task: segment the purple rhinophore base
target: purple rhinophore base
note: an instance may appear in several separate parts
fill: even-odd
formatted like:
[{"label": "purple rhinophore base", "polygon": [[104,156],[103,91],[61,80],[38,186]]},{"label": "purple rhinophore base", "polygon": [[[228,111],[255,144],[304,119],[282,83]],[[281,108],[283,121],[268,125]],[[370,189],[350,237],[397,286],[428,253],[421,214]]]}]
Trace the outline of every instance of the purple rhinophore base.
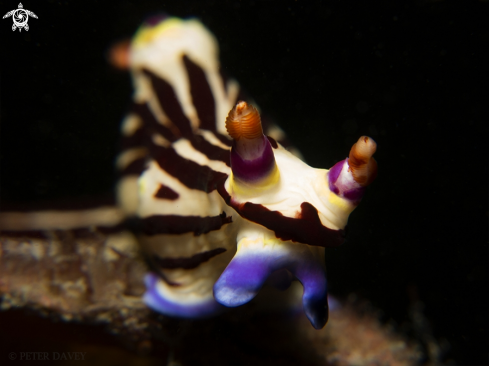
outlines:
[{"label": "purple rhinophore base", "polygon": [[353,202],[359,202],[362,198],[366,190],[366,187],[361,187],[357,188],[354,188],[350,190],[344,191],[343,194],[344,198],[345,198]]},{"label": "purple rhinophore base", "polygon": [[286,253],[282,250],[270,250],[265,253],[260,250],[250,250],[246,253],[238,252],[223,273],[214,286],[214,296],[219,303],[229,307],[235,307],[245,304],[254,298],[272,272],[283,269],[287,269],[302,283],[304,290],[302,299],[304,311],[314,328],[320,329],[326,324],[328,316],[327,288],[324,265],[306,246],[302,247],[298,245]]},{"label": "purple rhinophore base", "polygon": [[191,304],[184,304],[171,301],[161,296],[157,289],[157,285],[159,278],[155,273],[148,273],[145,277],[144,281],[147,289],[143,297],[143,301],[147,306],[156,311],[165,315],[182,318],[206,318],[215,315],[224,310],[223,306],[211,298],[201,303]]},{"label": "purple rhinophore base", "polygon": [[328,172],[328,178],[330,187],[330,191],[331,190],[336,193],[337,191],[339,192],[338,188],[335,185],[336,182],[342,170],[345,163],[346,159],[336,163]]},{"label": "purple rhinophore base", "polygon": [[264,144],[259,148],[263,149],[261,156],[255,159],[251,160],[244,159],[238,152],[237,143],[234,140],[230,158],[232,171],[234,176],[243,181],[252,183],[254,181],[264,178],[271,173],[275,165],[275,160],[272,148],[268,139],[263,136],[262,144]]},{"label": "purple rhinophore base", "polygon": [[365,192],[366,188],[361,186],[354,180],[352,175],[348,168],[348,158],[337,163],[328,171],[328,175],[329,189],[334,193],[339,196],[351,201],[356,204],[360,201],[363,196]]}]

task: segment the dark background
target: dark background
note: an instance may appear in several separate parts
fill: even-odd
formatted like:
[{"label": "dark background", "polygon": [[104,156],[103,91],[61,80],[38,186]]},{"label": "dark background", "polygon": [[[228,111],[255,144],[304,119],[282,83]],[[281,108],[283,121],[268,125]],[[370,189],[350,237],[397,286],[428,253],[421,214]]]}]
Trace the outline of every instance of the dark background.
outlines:
[{"label": "dark background", "polygon": [[[487,47],[489,43],[488,2],[418,1],[407,2],[377,1],[336,2],[272,1],[108,1],[24,1],[24,8],[33,11],[40,19],[29,19],[29,32],[11,31],[11,17],[0,21],[1,105],[0,124],[0,198],[4,208],[11,202],[31,204],[36,202],[109,195],[115,178],[113,163],[117,150],[118,126],[131,94],[130,75],[110,68],[103,55],[113,42],[131,36],[144,18],[162,11],[182,17],[197,16],[218,37],[223,67],[228,74],[233,75],[267,113],[274,117],[312,166],[327,168],[346,157],[352,144],[364,133],[378,142],[379,175],[359,208],[350,216],[348,242],[340,248],[326,252],[331,293],[344,297],[353,292],[381,310],[381,320],[393,324],[398,331],[413,335],[408,308],[417,299],[425,303],[424,312],[438,341],[449,345],[444,361],[463,365],[487,363],[488,296],[487,249],[488,194],[487,169],[488,104],[487,71]],[[0,1],[0,15],[18,7],[17,1]]]}]

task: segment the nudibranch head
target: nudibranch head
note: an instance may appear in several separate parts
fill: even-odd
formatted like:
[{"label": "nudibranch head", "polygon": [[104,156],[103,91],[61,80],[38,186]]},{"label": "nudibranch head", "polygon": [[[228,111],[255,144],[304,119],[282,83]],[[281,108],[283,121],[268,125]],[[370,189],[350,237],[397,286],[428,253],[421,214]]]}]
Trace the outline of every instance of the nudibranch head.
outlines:
[{"label": "nudibranch head", "polygon": [[[239,306],[251,300],[270,277],[284,272],[290,275],[280,276],[286,280],[291,278],[299,280],[304,288],[302,299],[304,311],[314,327],[318,329],[323,327],[328,318],[327,297],[327,287],[325,275],[324,248],[340,245],[344,239],[344,230],[349,215],[358,203],[366,185],[374,179],[374,165],[372,155],[375,150],[375,142],[364,136],[352,149],[353,159],[351,169],[347,159],[340,163],[342,170],[333,172],[336,180],[332,183],[329,171],[312,168],[294,156],[273,140],[269,140],[262,134],[257,111],[241,101],[231,111],[226,122],[227,129],[234,141],[231,156],[232,174],[219,192],[229,206],[237,212],[242,220],[235,220],[233,224],[241,226],[237,235],[238,249],[234,257],[214,286],[214,295],[217,301],[226,306]],[[264,187],[260,182],[268,177],[268,184]],[[347,183],[339,189],[336,184]]]}]

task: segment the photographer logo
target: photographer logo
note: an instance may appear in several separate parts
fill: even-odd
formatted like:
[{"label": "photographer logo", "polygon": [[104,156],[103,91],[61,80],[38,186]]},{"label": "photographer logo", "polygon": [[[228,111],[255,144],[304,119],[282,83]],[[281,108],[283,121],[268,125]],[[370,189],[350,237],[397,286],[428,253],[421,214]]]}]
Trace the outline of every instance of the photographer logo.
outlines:
[{"label": "photographer logo", "polygon": [[18,28],[20,32],[23,27],[27,32],[29,29],[28,22],[29,16],[33,17],[37,19],[37,15],[32,12],[28,10],[24,9],[22,3],[19,3],[18,8],[8,12],[8,13],[3,16],[3,19],[12,16],[13,20],[12,30],[14,31]]}]

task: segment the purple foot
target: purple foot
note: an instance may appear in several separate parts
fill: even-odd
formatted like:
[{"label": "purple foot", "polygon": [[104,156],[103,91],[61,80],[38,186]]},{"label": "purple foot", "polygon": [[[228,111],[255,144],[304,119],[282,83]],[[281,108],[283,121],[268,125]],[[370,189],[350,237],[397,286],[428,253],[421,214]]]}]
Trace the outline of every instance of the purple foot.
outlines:
[{"label": "purple foot", "polygon": [[165,289],[165,285],[159,277],[153,273],[148,273],[145,277],[146,291],[143,297],[143,301],[147,306],[156,311],[165,315],[183,318],[204,318],[215,315],[223,310],[223,306],[220,304],[211,296],[205,298],[193,296],[186,296],[180,299],[175,296],[171,296],[170,291]]},{"label": "purple foot", "polygon": [[240,242],[237,253],[214,286],[214,295],[216,300],[223,305],[230,307],[235,307],[245,304],[255,297],[269,276],[279,270],[288,270],[301,282],[304,288],[303,297],[303,306],[307,317],[316,329],[320,329],[326,324],[328,316],[327,293],[323,252],[324,248],[312,247],[303,244],[285,243],[264,244],[245,240]]}]

